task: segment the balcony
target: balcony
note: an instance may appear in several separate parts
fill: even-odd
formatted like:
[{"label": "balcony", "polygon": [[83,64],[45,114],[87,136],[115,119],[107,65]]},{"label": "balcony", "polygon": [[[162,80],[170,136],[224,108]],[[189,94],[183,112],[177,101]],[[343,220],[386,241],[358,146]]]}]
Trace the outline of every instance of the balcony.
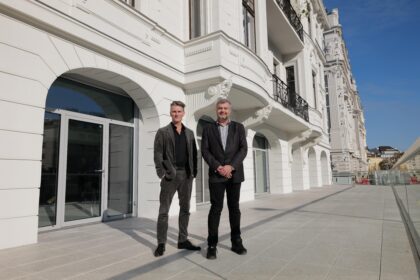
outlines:
[{"label": "balcony", "polygon": [[308,104],[305,99],[303,99],[300,95],[295,92],[291,91],[287,86],[277,75],[273,75],[273,87],[274,91],[273,94],[273,98],[276,102],[280,103],[298,116],[302,118],[306,121],[309,122]]},{"label": "balcony", "polygon": [[301,22],[300,21],[299,17],[290,2],[290,0],[276,0],[276,2],[282,10],[286,16],[292,26],[298,35],[301,40],[303,41],[303,26]]},{"label": "balcony", "polygon": [[267,0],[267,21],[269,42],[282,53],[286,55],[296,53],[302,50],[304,46],[303,41],[303,27],[297,14],[290,3],[290,0]]}]

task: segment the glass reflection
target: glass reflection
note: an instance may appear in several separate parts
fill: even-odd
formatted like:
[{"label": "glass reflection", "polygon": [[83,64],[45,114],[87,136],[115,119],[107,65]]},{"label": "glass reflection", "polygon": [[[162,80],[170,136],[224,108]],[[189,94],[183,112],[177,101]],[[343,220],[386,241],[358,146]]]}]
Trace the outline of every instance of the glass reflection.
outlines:
[{"label": "glass reflection", "polygon": [[42,168],[41,181],[39,205],[39,227],[51,226],[56,224],[57,197],[58,175],[59,150],[60,128],[60,115],[47,112],[44,119],[44,131],[42,157]]},{"label": "glass reflection", "polygon": [[268,184],[267,179],[267,156],[266,151],[258,150],[254,150],[255,172],[255,192],[258,193],[262,193],[267,192],[268,187],[267,189]]},{"label": "glass reflection", "polygon": [[127,122],[134,123],[134,103],[131,98],[86,85],[62,78],[58,78],[51,87],[49,91],[46,104],[47,108],[54,109],[63,109],[80,113]]},{"label": "glass reflection", "polygon": [[66,182],[65,207],[65,222],[70,221],[83,219],[100,216],[100,206],[102,183],[102,151],[103,129],[102,125],[74,120],[69,120],[68,137],[67,171]]},{"label": "glass reflection", "polygon": [[[201,203],[210,202],[210,196],[208,180],[208,176],[209,168],[207,164],[200,155],[201,160],[198,160],[198,171],[196,181],[196,202]],[[198,148],[200,149],[201,145],[201,138],[204,127],[215,121],[210,117],[205,115],[200,118],[197,127]]]},{"label": "glass reflection", "polygon": [[255,168],[254,172],[255,178],[255,193],[263,193],[268,191],[268,181],[267,174],[268,168],[267,159],[267,149],[269,148],[268,141],[263,134],[256,134],[253,139],[254,157],[254,164]]},{"label": "glass reflection", "polygon": [[132,157],[133,153],[133,129],[134,128],[111,124],[110,127],[109,150],[109,175],[108,198],[108,206],[107,213],[108,217],[132,213],[133,189],[133,176],[132,169],[133,161]]}]

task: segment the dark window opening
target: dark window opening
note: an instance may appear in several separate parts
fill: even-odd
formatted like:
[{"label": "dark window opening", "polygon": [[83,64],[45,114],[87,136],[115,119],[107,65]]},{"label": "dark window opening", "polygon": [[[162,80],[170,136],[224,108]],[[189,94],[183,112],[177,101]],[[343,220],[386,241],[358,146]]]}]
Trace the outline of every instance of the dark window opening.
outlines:
[{"label": "dark window opening", "polygon": [[243,5],[243,16],[244,38],[244,42],[246,46],[254,52],[256,52],[256,43],[255,22],[255,5],[254,0],[244,0],[242,1]]}]

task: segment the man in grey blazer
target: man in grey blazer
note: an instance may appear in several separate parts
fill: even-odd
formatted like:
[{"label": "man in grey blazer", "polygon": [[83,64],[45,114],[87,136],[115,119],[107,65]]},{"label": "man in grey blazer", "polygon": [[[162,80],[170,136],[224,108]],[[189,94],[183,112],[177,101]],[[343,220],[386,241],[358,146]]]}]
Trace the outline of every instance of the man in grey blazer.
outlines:
[{"label": "man in grey blazer", "polygon": [[192,182],[197,173],[197,150],[193,131],[187,128],[183,125],[182,120],[185,114],[185,104],[180,101],[173,101],[170,106],[170,115],[172,119],[170,124],[158,130],[154,142],[154,161],[157,174],[161,181],[160,185],[161,189],[159,198],[160,202],[159,213],[157,225],[157,239],[158,245],[154,253],[156,257],[163,256],[165,249],[165,245],[167,240],[168,220],[168,212],[175,192],[178,192],[180,209],[179,216],[179,225],[178,248],[190,250],[200,250],[201,248],[192,244],[188,239],[188,229],[190,203],[192,188]]}]

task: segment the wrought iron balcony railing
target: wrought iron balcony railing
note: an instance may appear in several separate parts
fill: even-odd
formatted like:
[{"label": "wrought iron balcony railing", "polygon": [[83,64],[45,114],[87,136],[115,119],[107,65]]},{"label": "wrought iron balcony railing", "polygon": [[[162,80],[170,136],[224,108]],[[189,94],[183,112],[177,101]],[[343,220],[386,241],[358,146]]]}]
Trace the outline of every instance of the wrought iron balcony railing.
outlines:
[{"label": "wrought iron balcony railing", "polygon": [[291,24],[297,33],[302,42],[303,42],[303,26],[296,12],[290,2],[290,0],[276,0],[276,1],[279,6],[283,11]]},{"label": "wrought iron balcony railing", "polygon": [[287,85],[276,75],[274,73],[273,78],[273,86],[274,90],[273,97],[275,101],[280,103],[294,113],[302,118],[309,123],[308,103],[300,95],[293,91],[289,89]]}]

